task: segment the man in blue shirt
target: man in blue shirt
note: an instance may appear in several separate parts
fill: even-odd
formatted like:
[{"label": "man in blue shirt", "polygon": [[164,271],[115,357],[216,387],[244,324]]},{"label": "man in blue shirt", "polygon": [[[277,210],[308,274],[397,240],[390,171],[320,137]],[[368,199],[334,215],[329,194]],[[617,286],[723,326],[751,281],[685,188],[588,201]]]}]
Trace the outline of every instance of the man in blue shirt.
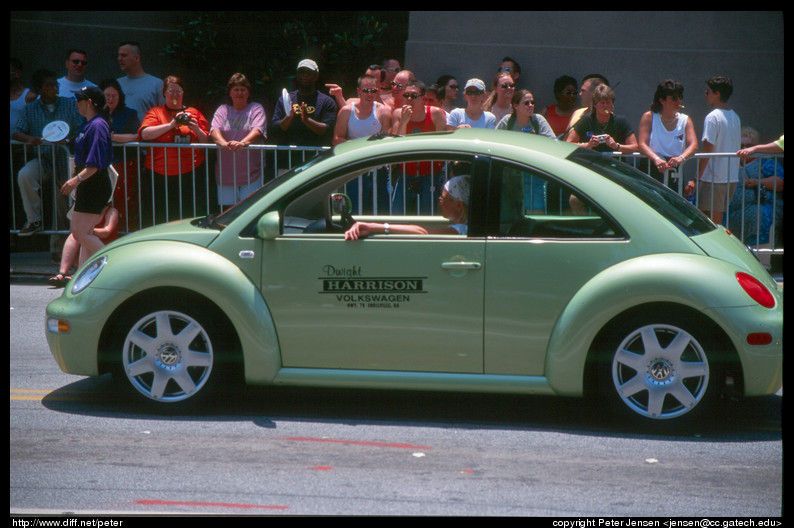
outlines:
[{"label": "man in blue shirt", "polygon": [[[316,87],[319,76],[319,69],[316,63],[309,59],[304,59],[298,65],[296,76],[297,90],[289,93],[291,106],[288,114],[284,108],[281,100],[275,105],[270,137],[274,137],[279,145],[314,146],[331,146],[338,110],[336,103],[332,98],[319,91]],[[279,168],[284,169],[299,161],[303,153],[296,151],[289,165],[284,163],[289,156],[279,156]]]},{"label": "man in blue shirt", "polygon": [[[68,178],[67,151],[62,145],[70,145],[78,128],[83,125],[84,119],[78,112],[74,99],[58,96],[59,86],[54,72],[47,70],[39,70],[33,73],[33,90],[40,94],[39,98],[27,104],[18,119],[12,134],[12,139],[29,144],[34,147],[30,161],[21,168],[18,174],[18,183],[27,220],[26,225],[18,232],[19,236],[29,236],[42,229],[42,201],[39,192],[44,182],[54,180],[62,182]],[[64,121],[70,126],[68,138],[51,145],[43,136],[45,126],[54,121]],[[66,205],[64,200],[56,198],[58,217],[63,220],[62,227],[66,227],[65,219]],[[55,229],[59,224],[54,224]]]}]

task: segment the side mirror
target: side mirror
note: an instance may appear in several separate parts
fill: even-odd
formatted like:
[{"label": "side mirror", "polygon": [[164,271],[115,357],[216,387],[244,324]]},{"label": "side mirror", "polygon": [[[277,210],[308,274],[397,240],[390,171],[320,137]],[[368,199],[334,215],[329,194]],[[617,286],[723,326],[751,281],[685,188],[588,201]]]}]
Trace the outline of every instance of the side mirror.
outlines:
[{"label": "side mirror", "polygon": [[339,215],[350,214],[352,211],[352,201],[346,194],[340,193],[333,193],[331,196],[331,209],[334,214],[341,214]]},{"label": "side mirror", "polygon": [[260,218],[257,224],[257,237],[266,240],[272,240],[276,238],[280,235],[280,216],[277,210],[267,213]]}]

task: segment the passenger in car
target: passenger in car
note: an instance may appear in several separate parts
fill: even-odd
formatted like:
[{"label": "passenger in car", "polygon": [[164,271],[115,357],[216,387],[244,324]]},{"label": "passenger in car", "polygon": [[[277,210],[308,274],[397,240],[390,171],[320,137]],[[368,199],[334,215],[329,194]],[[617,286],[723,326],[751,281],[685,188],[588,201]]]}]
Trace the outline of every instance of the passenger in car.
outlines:
[{"label": "passenger in car", "polygon": [[443,216],[451,221],[451,225],[441,228],[434,229],[412,224],[397,224],[366,222],[356,222],[345,233],[345,240],[357,240],[372,234],[467,234],[468,207],[470,194],[471,180],[470,175],[460,175],[452,178],[445,182],[439,201],[439,205]]}]

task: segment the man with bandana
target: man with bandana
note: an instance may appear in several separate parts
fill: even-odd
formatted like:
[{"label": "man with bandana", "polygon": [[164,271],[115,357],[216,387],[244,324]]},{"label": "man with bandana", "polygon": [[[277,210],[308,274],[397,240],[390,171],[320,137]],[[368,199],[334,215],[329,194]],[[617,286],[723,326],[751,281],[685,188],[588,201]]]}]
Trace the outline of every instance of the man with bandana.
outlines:
[{"label": "man with bandana", "polygon": [[357,222],[345,232],[345,240],[357,240],[373,234],[440,234],[467,235],[468,208],[471,184],[470,175],[460,175],[450,179],[444,184],[442,193],[439,199],[439,206],[444,217],[450,221],[450,226],[434,229],[429,229],[419,225],[364,222]]}]

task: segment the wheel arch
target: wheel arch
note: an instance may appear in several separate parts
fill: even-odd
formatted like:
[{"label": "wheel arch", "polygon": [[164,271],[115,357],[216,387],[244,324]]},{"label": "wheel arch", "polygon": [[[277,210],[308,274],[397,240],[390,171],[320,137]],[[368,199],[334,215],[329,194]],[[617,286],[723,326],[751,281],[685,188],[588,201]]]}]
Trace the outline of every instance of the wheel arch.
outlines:
[{"label": "wheel arch", "polygon": [[681,312],[689,314],[693,319],[710,328],[730,352],[730,360],[740,362],[735,345],[719,323],[709,315],[717,315],[709,306],[736,306],[747,301],[739,297],[739,290],[735,285],[734,268],[725,262],[698,255],[678,254],[661,254],[641,257],[622,262],[599,273],[582,286],[560,315],[551,336],[546,356],[546,377],[553,390],[559,395],[580,396],[584,391],[584,381],[591,352],[607,332],[627,316],[645,312],[672,313]]},{"label": "wheel arch", "polygon": [[[150,247],[145,251],[127,251],[109,254],[116,271],[111,275],[100,274],[92,287],[108,287],[126,293],[126,298],[115,307],[103,325],[97,351],[100,368],[106,367],[108,347],[112,346],[116,325],[128,311],[152,300],[164,298],[186,298],[204,306],[224,325],[238,346],[242,357],[246,383],[265,384],[274,379],[281,367],[279,346],[275,326],[265,301],[255,284],[236,266],[220,255],[200,246],[185,244],[176,249],[174,242],[146,242]],[[167,255],[156,263],[151,262],[152,254]],[[160,249],[154,244],[163,244]]]}]

